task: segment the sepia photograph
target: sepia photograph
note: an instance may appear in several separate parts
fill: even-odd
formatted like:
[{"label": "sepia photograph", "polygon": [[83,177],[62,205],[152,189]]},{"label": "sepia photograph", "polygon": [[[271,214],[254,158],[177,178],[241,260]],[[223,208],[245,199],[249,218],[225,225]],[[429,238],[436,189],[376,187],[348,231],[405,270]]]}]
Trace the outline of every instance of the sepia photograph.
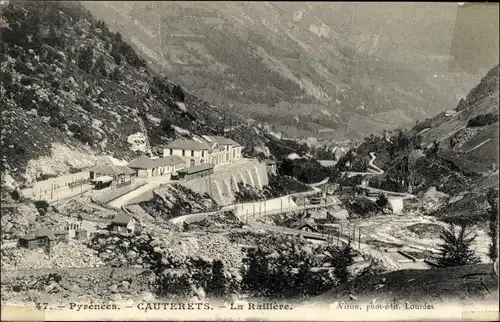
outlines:
[{"label": "sepia photograph", "polygon": [[499,321],[498,267],[499,247],[499,3],[482,2],[134,1],[46,1],[0,0],[1,199],[1,321],[249,321]]}]

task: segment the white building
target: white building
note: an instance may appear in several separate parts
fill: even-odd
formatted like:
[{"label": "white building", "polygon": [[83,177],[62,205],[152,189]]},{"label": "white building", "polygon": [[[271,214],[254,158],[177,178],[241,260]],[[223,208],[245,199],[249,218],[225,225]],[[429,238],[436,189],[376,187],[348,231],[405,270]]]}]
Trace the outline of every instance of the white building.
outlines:
[{"label": "white building", "polygon": [[445,116],[448,117],[455,116],[453,115],[457,114],[457,111],[455,110],[446,110],[445,112]]},{"label": "white building", "polygon": [[221,136],[203,136],[199,137],[195,137],[191,140],[185,139],[177,139],[167,145],[164,149],[163,156],[166,157],[174,155],[179,156],[185,159],[187,167],[191,167],[205,163],[211,163],[215,165],[225,164],[229,164],[242,158],[242,152],[243,146],[232,140]]}]

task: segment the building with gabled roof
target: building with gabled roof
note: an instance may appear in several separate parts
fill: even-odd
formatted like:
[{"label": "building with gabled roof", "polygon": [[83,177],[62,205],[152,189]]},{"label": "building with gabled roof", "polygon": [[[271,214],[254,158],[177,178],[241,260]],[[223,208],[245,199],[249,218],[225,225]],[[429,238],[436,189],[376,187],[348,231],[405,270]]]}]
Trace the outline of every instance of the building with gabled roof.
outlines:
[{"label": "building with gabled roof", "polygon": [[135,233],[138,229],[138,223],[135,217],[129,214],[123,213],[117,213],[113,218],[108,226],[109,230],[111,231],[130,234]]},{"label": "building with gabled roof", "polygon": [[128,164],[128,168],[129,167],[137,171],[137,176],[143,178],[170,174],[180,169],[185,168],[187,162],[181,157],[176,155],[163,157],[149,157],[146,155],[142,155],[135,159]]},{"label": "building with gabled roof", "polygon": [[68,242],[68,231],[53,231],[45,227],[42,227],[34,232],[26,235],[19,238],[18,242],[18,246],[30,249],[41,247],[51,247],[53,243],[62,242]]},{"label": "building with gabled roof", "polygon": [[137,169],[151,169],[156,167],[154,160],[150,158],[146,155],[142,155],[137,158],[131,161],[127,166],[132,169],[136,170]]},{"label": "building with gabled roof", "polygon": [[146,155],[142,155],[137,158],[131,161],[127,166],[132,169],[136,171],[137,171],[137,176],[142,178],[155,176],[158,175],[158,167],[154,160],[150,158]]},{"label": "building with gabled roof", "polygon": [[301,218],[292,224],[292,228],[299,230],[313,232],[317,232],[316,224],[315,224],[314,220],[313,220],[309,218]]},{"label": "building with gabled roof", "polygon": [[168,144],[164,149],[164,157],[177,155],[185,159],[187,167],[193,167],[205,163],[211,163],[215,165],[225,164],[229,164],[242,158],[242,152],[243,146],[231,139],[221,136],[215,136],[203,135],[194,137],[190,140],[186,139],[177,139]]}]

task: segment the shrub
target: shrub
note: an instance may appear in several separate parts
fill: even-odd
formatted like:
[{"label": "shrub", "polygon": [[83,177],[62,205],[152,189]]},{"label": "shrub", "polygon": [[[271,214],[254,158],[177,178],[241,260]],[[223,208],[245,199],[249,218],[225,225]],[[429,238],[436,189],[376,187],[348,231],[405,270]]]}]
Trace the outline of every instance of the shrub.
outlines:
[{"label": "shrub", "polygon": [[84,110],[88,112],[92,112],[93,111],[93,107],[90,101],[89,100],[85,100],[81,105]]},{"label": "shrub", "polygon": [[87,45],[80,53],[78,57],[78,66],[82,69],[90,73],[93,67],[93,61],[92,63],[93,57],[93,51],[92,47],[88,46]]},{"label": "shrub", "polygon": [[498,122],[499,120],[499,115],[497,114],[488,113],[486,114],[481,114],[473,118],[468,121],[467,127],[479,127],[493,124]]},{"label": "shrub", "polygon": [[76,134],[81,132],[81,128],[80,125],[79,125],[75,123],[70,123],[68,127],[69,131],[70,131]]},{"label": "shrub", "polygon": [[92,134],[88,132],[83,128],[81,128],[81,131],[73,136],[76,138],[84,144],[93,145],[94,141]]},{"label": "shrub", "polygon": [[16,189],[14,190],[10,193],[10,194],[13,199],[17,201],[19,201],[21,198],[19,191]]},{"label": "shrub", "polygon": [[50,207],[49,203],[45,200],[37,200],[39,201],[35,201],[34,204],[38,211],[39,211],[40,215],[45,215],[47,212],[49,207]]},{"label": "shrub", "polygon": [[51,119],[49,121],[49,126],[50,126],[54,128],[59,128],[61,126],[61,122],[59,118],[57,117],[51,117]]},{"label": "shrub", "polygon": [[181,102],[184,102],[185,100],[185,94],[181,87],[178,85],[174,85],[172,92],[172,94],[175,98]]}]

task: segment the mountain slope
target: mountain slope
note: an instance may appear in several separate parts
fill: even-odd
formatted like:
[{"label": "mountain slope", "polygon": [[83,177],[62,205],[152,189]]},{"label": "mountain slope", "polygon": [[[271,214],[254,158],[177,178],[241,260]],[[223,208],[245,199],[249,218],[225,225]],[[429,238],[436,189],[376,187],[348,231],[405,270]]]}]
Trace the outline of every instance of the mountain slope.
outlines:
[{"label": "mountain slope", "polygon": [[457,220],[482,221],[487,217],[487,207],[482,205],[490,189],[496,188],[498,184],[499,151],[498,147],[499,133],[499,66],[497,65],[484,76],[479,85],[472,89],[465,99],[460,102],[455,110],[439,114],[418,124],[408,131],[387,132],[383,137],[373,136],[367,137],[361,145],[339,160],[337,167],[342,170],[347,169],[365,171],[367,155],[373,151],[377,157],[375,163],[386,172],[382,175],[369,181],[371,186],[398,191],[407,191],[418,194],[423,193],[433,186],[439,191],[444,192],[454,197],[452,202],[436,211],[436,215],[446,218],[453,218]]},{"label": "mountain slope", "polygon": [[328,292],[315,298],[316,302],[331,301],[333,297],[340,301],[347,300],[354,295],[361,304],[373,301],[379,303],[399,303],[402,307],[406,301],[413,303],[420,303],[424,301],[431,304],[435,307],[451,300],[460,299],[469,304],[479,301],[487,301],[489,305],[494,305],[498,300],[498,281],[494,274],[492,264],[478,264],[445,268],[437,268],[426,270],[405,270],[378,275],[370,275],[359,277],[348,283],[335,288]]},{"label": "mountain slope", "polygon": [[253,128],[245,125],[236,117],[196,97],[165,77],[160,77],[146,65],[119,33],[112,32],[105,24],[94,19],[90,13],[78,3],[64,2],[28,2],[20,1],[2,4],[0,27],[2,40],[0,57],[1,75],[2,133],[1,137],[2,161],[2,183],[12,187],[15,179],[21,184],[91,166],[101,161],[101,156],[108,155],[129,160],[138,154],[157,148],[175,138],[194,134],[225,134],[250,148],[254,146],[261,147],[269,140]]},{"label": "mountain slope", "polygon": [[[272,123],[276,129],[299,135],[325,136],[317,131],[326,128],[334,129],[327,136],[362,137],[386,128],[411,125],[415,120],[431,116],[437,111],[456,106],[457,86],[446,87],[447,81],[434,79],[429,69],[418,71],[412,66],[356,49],[349,37],[336,31],[337,26],[326,20],[328,13],[341,16],[346,8],[316,4],[237,2],[228,3],[212,2],[83,2],[92,12],[123,32],[139,50],[145,54],[152,63],[188,88],[195,89],[205,99],[238,112],[245,116]],[[442,23],[452,26],[452,19]]]}]

